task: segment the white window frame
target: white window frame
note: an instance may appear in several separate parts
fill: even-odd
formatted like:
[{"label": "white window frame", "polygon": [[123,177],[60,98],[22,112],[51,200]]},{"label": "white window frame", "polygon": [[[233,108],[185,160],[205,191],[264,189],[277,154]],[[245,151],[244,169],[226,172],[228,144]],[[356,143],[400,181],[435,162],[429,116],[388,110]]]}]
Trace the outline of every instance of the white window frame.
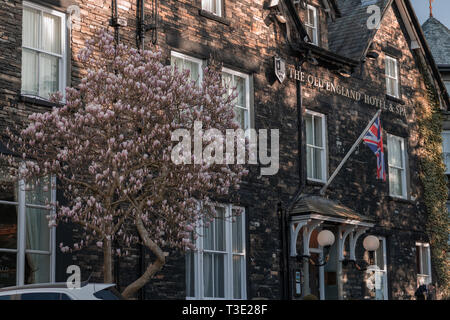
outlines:
[{"label": "white window frame", "polygon": [[[202,10],[208,11],[209,12],[219,17],[222,17],[222,14],[223,0],[202,0]],[[215,13],[212,9],[212,4],[215,2],[217,10]]]},{"label": "white window frame", "polygon": [[428,243],[420,242],[416,242],[416,251],[418,246],[419,250],[420,263],[422,263],[423,259],[422,258],[423,250],[426,250],[427,254],[427,265],[429,273],[430,274],[427,274],[423,273],[423,266],[421,265],[417,266],[418,271],[417,275],[418,281],[420,277],[421,278],[425,280],[425,284],[429,284],[432,283],[431,261],[431,259],[430,244]]},{"label": "white window frame", "polygon": [[[246,124],[248,128],[240,128],[244,130],[251,128],[252,127],[251,122],[251,117],[250,96],[250,77],[248,74],[240,72],[227,68],[223,67],[225,68],[222,68],[222,73],[226,73],[231,75],[233,79],[233,84],[234,82],[234,77],[240,77],[245,79],[245,87],[246,85],[245,92],[246,109],[241,106],[235,105],[236,108],[238,108],[246,110],[247,114],[248,123]],[[229,88],[228,89],[230,95],[232,92],[233,87],[231,87]]]},{"label": "white window frame", "polygon": [[[444,162],[446,168],[445,170],[445,174],[450,174],[450,130],[443,130],[442,133],[442,140],[443,142],[442,147]],[[446,148],[445,139],[446,141],[445,136],[449,137],[447,139],[447,141],[448,147]],[[447,159],[448,157],[448,161]]]},{"label": "white window frame", "polygon": [[[0,200],[0,203],[8,205],[17,206],[18,210],[17,235],[17,240],[16,249],[12,249],[0,248],[0,252],[11,253],[16,254],[16,285],[21,286],[25,284],[25,266],[26,264],[25,257],[27,253],[49,255],[50,261],[50,282],[55,283],[56,247],[56,227],[50,227],[49,246],[49,251],[36,250],[26,249],[26,207],[47,210],[49,209],[46,205],[28,204],[26,202],[26,184],[24,180],[18,180],[17,201],[8,201]],[[56,177],[51,177],[51,202],[56,203]],[[55,208],[54,207],[49,211],[54,215],[55,213]]]},{"label": "white window frame", "polygon": [[390,141],[395,140],[397,140],[401,142],[401,154],[402,158],[401,161],[403,166],[399,167],[395,166],[390,163],[389,162],[389,155],[388,158],[388,174],[390,177],[389,173],[391,169],[391,167],[395,169],[400,169],[402,174],[401,173],[402,185],[402,194],[400,195],[393,194],[392,190],[391,189],[389,190],[390,196],[396,198],[406,199],[408,198],[407,187],[407,180],[406,175],[407,171],[406,160],[407,159],[405,143],[405,139],[388,133],[387,136],[387,148],[389,153],[390,151]]},{"label": "white window frame", "polygon": [[[386,242],[386,238],[381,236],[376,237],[380,240],[380,245],[382,246],[383,260],[384,264],[382,269],[377,270],[383,274],[383,280],[382,278],[383,284],[383,300],[388,300],[388,288],[387,263]],[[377,257],[377,251],[374,252],[375,265],[379,265],[377,263],[378,258]]]},{"label": "white window frame", "polygon": [[[399,98],[399,74],[398,59],[394,58],[390,56],[386,55],[385,58],[385,66],[386,86],[386,91],[387,95],[397,98]],[[388,60],[394,62],[395,70],[395,77],[388,75],[387,69],[388,61]],[[389,80],[393,81],[395,85],[394,86],[394,92],[388,92],[390,87],[388,84]]]},{"label": "white window frame", "polygon": [[[186,300],[243,300],[247,299],[246,254],[246,236],[245,209],[242,207],[234,206],[230,204],[218,204],[215,206],[225,208],[225,248],[224,287],[224,298],[210,297],[204,297],[203,258],[203,251],[214,252],[214,251],[203,249],[203,237],[199,236],[196,241],[196,246],[197,250],[193,253],[194,261],[194,282],[193,280],[195,296],[187,296]],[[241,209],[242,221],[243,253],[233,253],[232,242],[232,224],[231,217],[233,209]],[[241,273],[242,277],[241,288],[241,299],[234,299],[233,282],[233,255],[239,255],[244,257],[244,262],[241,266]],[[199,226],[197,230],[198,235],[203,235],[203,227]],[[186,262],[186,274],[190,271]]]},{"label": "white window frame", "polygon": [[[306,148],[311,147],[315,149],[319,149],[323,150],[321,158],[322,164],[322,175],[323,179],[319,179],[308,177],[307,176],[307,180],[317,182],[326,183],[328,178],[328,169],[327,158],[328,158],[326,130],[326,115],[316,112],[309,110],[305,110],[305,115],[311,115],[313,118],[312,124],[312,128],[313,135],[315,131],[314,128],[314,117],[321,118],[322,126],[322,143],[323,147],[319,147],[314,145],[308,144],[306,138]],[[314,167],[313,167],[312,171],[314,172]],[[314,162],[312,165],[314,166]],[[305,160],[308,161],[308,159]]]},{"label": "white window frame", "polygon": [[[313,39],[311,39],[311,43],[317,46],[318,44],[318,23],[317,12],[317,8],[311,5],[308,5],[306,10],[305,25],[307,28],[311,28],[313,32]],[[314,24],[310,24],[308,21],[309,14],[309,10],[311,10],[314,12],[313,21]]]},{"label": "white window frame", "polygon": [[172,50],[171,53],[171,57],[173,57],[181,59],[195,63],[199,65],[199,72],[198,70],[199,77],[196,83],[200,85],[203,79],[203,70],[204,60],[200,59],[184,54]]},{"label": "white window frame", "polygon": [[[61,20],[61,53],[59,54],[54,53],[50,52],[37,48],[33,48],[25,46],[21,44],[22,49],[24,48],[28,50],[53,56],[58,57],[59,65],[59,72],[58,76],[59,80],[58,89],[63,95],[63,101],[65,101],[65,89],[66,85],[67,65],[66,40],[66,17],[65,13],[60,12],[37,4],[26,1],[23,1],[23,8],[27,7],[41,12],[41,20],[43,12],[59,17]],[[38,95],[35,95],[23,92],[21,87],[21,94],[24,96],[28,96],[39,99],[44,100],[49,100],[39,95],[39,81],[38,83]],[[42,36],[41,30],[39,30],[39,36]],[[39,74],[39,60],[38,62],[38,76]],[[40,23],[40,28],[42,28],[42,23]],[[20,68],[23,68],[22,64]]]}]

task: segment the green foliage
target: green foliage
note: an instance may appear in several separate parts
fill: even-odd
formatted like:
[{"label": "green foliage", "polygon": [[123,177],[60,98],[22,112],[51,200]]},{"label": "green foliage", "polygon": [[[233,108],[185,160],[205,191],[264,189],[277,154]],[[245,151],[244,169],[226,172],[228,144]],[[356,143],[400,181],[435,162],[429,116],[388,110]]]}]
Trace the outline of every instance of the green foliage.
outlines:
[{"label": "green foliage", "polygon": [[418,115],[419,135],[421,147],[420,165],[421,169],[420,177],[424,187],[424,198],[427,211],[427,222],[426,229],[430,239],[432,264],[440,290],[445,296],[449,296],[450,292],[450,272],[449,263],[447,259],[448,246],[447,242],[448,236],[449,219],[446,205],[447,197],[447,179],[445,175],[445,166],[443,162],[442,151],[442,124],[443,120],[438,97],[436,90],[432,85],[426,72],[421,72],[424,76],[427,92],[427,105],[419,104],[417,107]]}]

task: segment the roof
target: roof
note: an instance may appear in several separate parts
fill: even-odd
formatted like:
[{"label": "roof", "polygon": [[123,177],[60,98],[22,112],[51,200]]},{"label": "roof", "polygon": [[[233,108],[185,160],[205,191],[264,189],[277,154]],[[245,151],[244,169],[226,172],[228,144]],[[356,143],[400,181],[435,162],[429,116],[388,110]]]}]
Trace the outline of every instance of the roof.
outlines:
[{"label": "roof", "polygon": [[387,8],[392,2],[392,0],[374,0],[370,1],[352,0],[340,0],[338,5],[341,15],[334,21],[328,20],[328,32],[329,50],[346,57],[359,61],[363,55],[367,46],[378,29],[369,29],[367,26],[367,21],[371,14],[367,13],[368,5],[378,5],[383,15]]},{"label": "roof", "polygon": [[320,196],[310,195],[305,195],[300,197],[293,207],[290,213],[292,215],[299,215],[306,214],[315,213],[327,216],[348,219],[364,221],[373,221],[373,219],[363,215],[359,214],[353,210],[337,202]]},{"label": "roof", "polygon": [[437,65],[450,65],[450,30],[438,20],[434,17],[430,17],[422,26],[423,31],[432,53],[434,59]]}]

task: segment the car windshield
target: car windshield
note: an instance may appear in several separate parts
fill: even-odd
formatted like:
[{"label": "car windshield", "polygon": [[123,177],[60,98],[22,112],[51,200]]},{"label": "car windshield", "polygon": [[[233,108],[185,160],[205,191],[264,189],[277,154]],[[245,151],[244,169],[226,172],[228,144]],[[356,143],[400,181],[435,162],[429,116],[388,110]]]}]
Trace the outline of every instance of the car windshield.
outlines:
[{"label": "car windshield", "polygon": [[95,292],[94,295],[95,297],[102,300],[122,300],[124,299],[120,293],[113,287],[111,287]]}]

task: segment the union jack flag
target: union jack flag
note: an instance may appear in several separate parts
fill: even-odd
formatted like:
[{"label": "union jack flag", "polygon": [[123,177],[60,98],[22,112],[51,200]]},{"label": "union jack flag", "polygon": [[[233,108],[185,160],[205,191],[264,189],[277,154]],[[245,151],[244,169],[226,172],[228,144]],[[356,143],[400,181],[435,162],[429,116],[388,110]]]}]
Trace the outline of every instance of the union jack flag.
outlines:
[{"label": "union jack flag", "polygon": [[380,117],[378,116],[363,138],[364,143],[374,152],[377,158],[377,179],[381,179],[386,182],[386,176],[384,158],[383,144],[382,135],[382,130],[381,126]]}]

